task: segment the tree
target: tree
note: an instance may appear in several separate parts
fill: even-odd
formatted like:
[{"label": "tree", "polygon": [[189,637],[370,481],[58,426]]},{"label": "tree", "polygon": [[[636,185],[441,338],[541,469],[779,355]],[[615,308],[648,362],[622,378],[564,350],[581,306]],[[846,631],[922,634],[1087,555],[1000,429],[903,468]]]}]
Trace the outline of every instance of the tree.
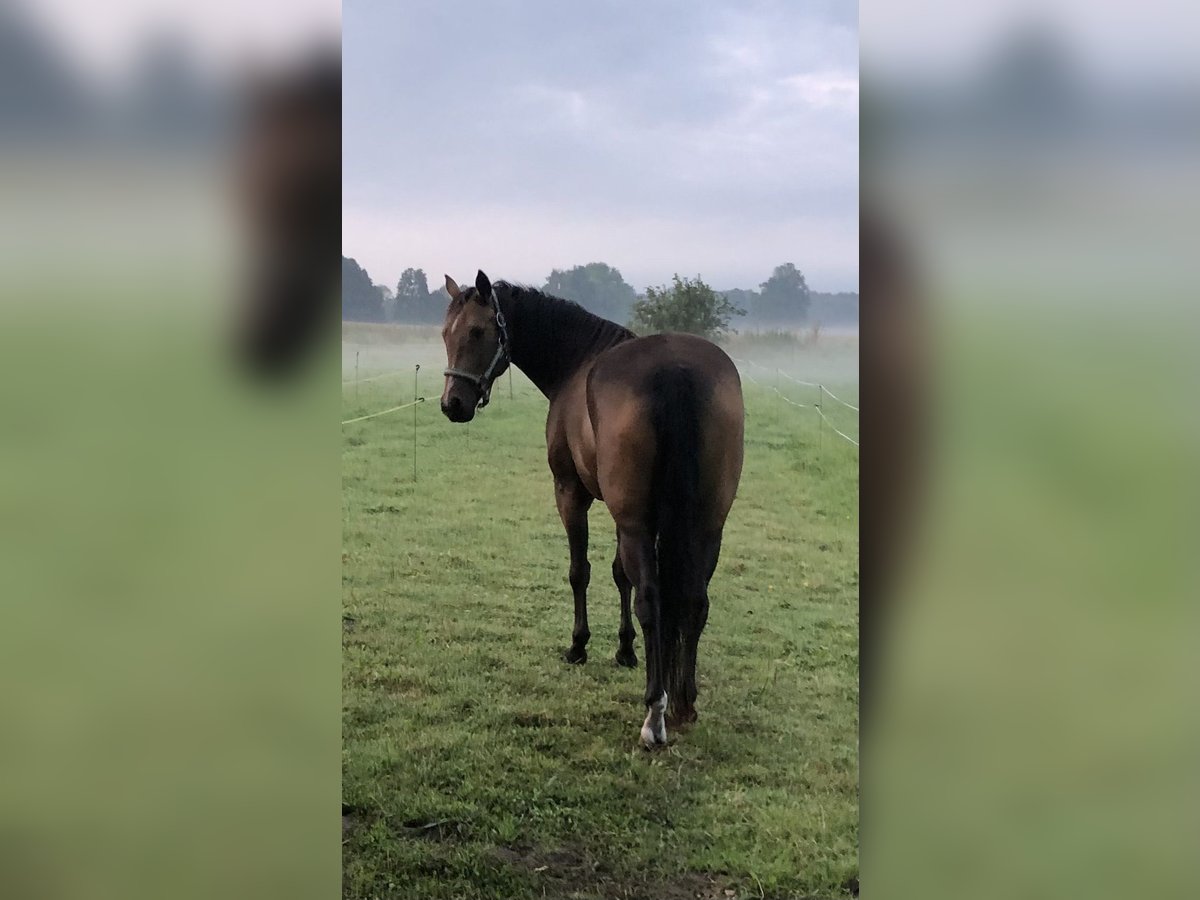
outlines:
[{"label": "tree", "polygon": [[722,296],[734,306],[744,310],[747,316],[747,325],[755,317],[760,305],[760,296],[757,291],[736,288],[719,292]]},{"label": "tree", "polygon": [[415,323],[435,321],[432,315],[437,314],[436,321],[440,321],[442,309],[434,310],[432,304],[426,276],[422,269],[407,268],[402,273],[396,288],[396,320]]},{"label": "tree", "polygon": [[731,316],[745,315],[745,311],[735,306],[724,296],[716,292],[698,276],[694,279],[682,279],[676,273],[672,286],[648,287],[645,296],[636,300],[632,308],[631,328],[641,333],[651,333],[672,331],[696,334],[712,339],[728,332]]},{"label": "tree", "polygon": [[342,318],[346,320],[372,322],[380,322],[384,320],[382,294],[372,282],[368,274],[354,259],[342,256]]},{"label": "tree", "polygon": [[552,269],[543,289],[548,293],[573,300],[595,314],[616,321],[624,321],[628,316],[636,295],[634,289],[626,283],[618,270],[602,262],[595,262],[565,270]]},{"label": "tree", "polygon": [[811,295],[803,273],[791,263],[786,263],[776,267],[769,279],[760,285],[761,291],[758,314],[764,319],[779,322],[790,322],[806,320],[811,300]]},{"label": "tree", "polygon": [[380,293],[385,320],[390,321],[395,319],[395,295],[393,291],[385,285],[375,286]]},{"label": "tree", "polygon": [[857,327],[859,323],[859,294],[852,292],[828,293],[813,292],[809,315],[810,321],[826,326],[848,326]]}]

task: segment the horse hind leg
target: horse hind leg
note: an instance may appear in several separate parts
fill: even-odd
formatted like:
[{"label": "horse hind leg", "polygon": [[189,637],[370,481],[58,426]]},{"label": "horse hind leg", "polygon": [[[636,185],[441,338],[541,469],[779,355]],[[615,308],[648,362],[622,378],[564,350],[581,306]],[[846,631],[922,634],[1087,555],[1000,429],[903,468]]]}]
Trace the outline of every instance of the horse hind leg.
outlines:
[{"label": "horse hind leg", "polygon": [[630,576],[636,591],[634,609],[642,628],[646,662],[646,689],[644,697],[647,713],[640,734],[643,743],[649,750],[665,745],[667,741],[665,717],[667,698],[662,667],[663,657],[659,624],[661,614],[653,538],[644,531],[621,531],[619,550],[625,573]]},{"label": "horse hind leg", "polygon": [[674,699],[666,723],[672,728],[696,722],[697,718],[695,703],[698,693],[696,681],[696,665],[699,639],[707,619],[709,603],[706,590],[693,610],[684,630],[684,638],[678,663],[682,682],[678,693]]},{"label": "horse hind leg", "polygon": [[677,707],[671,711],[667,724],[672,727],[693,723],[697,720],[695,702],[698,695],[696,672],[699,639],[707,622],[709,610],[708,585],[715,570],[721,543],[721,534],[706,543],[702,559],[706,571],[701,594],[689,609],[689,616],[685,628],[684,641],[680,663],[683,682]]},{"label": "horse hind leg", "polygon": [[617,664],[625,667],[636,668],[637,658],[634,648],[635,631],[632,624],[631,607],[632,582],[627,575],[621,558],[620,545],[620,536],[618,531],[618,541],[616,554],[612,566],[612,575],[620,596],[620,626],[618,635],[619,643],[615,658]]}]

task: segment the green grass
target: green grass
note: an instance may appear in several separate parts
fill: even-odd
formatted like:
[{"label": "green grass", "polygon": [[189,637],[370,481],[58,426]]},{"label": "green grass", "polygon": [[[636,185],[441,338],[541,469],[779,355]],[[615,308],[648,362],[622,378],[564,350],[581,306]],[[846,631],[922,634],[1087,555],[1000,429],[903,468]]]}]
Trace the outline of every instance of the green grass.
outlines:
[{"label": "green grass", "polygon": [[[857,885],[857,454],[853,447],[819,432],[815,416],[747,383],[746,465],[711,591],[711,616],[700,646],[698,724],[671,734],[671,747],[651,755],[638,745],[644,675],[640,636],[636,672],[614,666],[619,602],[608,572],[615,539],[603,504],[592,507],[589,662],[576,668],[561,661],[573,624],[565,536],[556,515],[544,446],[545,400],[518,373],[512,400],[506,375],[488,408],[468,426],[453,426],[436,409],[440,346],[413,353],[424,361],[419,388],[434,401],[417,407],[417,481],[414,485],[412,410],[343,427],[344,801],[355,809],[344,823],[344,894],[348,897],[624,897],[837,897]],[[395,405],[413,397],[411,364],[407,374],[343,388],[343,419]]]},{"label": "green grass", "polygon": [[[339,882],[337,844],[328,814],[339,793],[338,487],[337,342],[326,339],[318,360],[288,385],[251,384],[231,368],[226,337],[214,315],[219,295],[180,276],[171,295],[118,291],[96,276],[87,292],[40,289],[46,303],[0,312],[0,356],[9,376],[0,381],[7,424],[0,448],[0,588],[5,614],[0,633],[0,681],[11,687],[0,696],[0,769],[0,897],[174,898],[238,897],[251,889],[258,900],[331,896]],[[163,308],[188,302],[186,316]]]}]

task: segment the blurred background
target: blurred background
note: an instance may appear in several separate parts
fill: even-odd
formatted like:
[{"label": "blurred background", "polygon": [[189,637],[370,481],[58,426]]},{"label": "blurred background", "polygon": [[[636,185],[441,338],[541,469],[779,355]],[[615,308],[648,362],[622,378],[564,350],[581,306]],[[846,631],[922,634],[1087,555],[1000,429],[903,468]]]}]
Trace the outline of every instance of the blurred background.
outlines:
[{"label": "blurred background", "polygon": [[[1196,896],[1196,585],[1195,226],[1200,100],[1199,10],[1190,2],[1022,4],[897,0],[861,7],[863,202],[883,249],[862,255],[863,289],[863,495],[870,520],[873,483],[901,487],[886,515],[896,547],[875,578],[870,735],[863,749],[863,880],[868,897]],[[322,282],[283,247],[322,246],[320,177],[331,151],[320,139],[280,142],[313,150],[288,164],[254,166],[254,121],[321,130],[284,97],[324,98],[341,8],[325,1],[243,3],[9,1],[0,6],[0,396],[9,421],[0,432],[0,678],[0,894],[7,897],[330,896],[340,869],[332,808],[338,793],[338,597],[337,327],[276,339],[272,309],[321,306],[295,284]],[[289,232],[278,224],[279,197],[301,197],[305,227]],[[251,176],[265,167],[313,188],[288,190]]]},{"label": "blurred background", "polygon": [[336,321],[340,131],[339,3],[320,0],[245,4],[42,0],[0,4],[0,410],[0,589],[5,615],[0,631],[0,897],[331,896],[338,890],[339,648],[339,515]]},{"label": "blurred background", "polygon": [[[862,883],[865,897],[1196,896],[1195,795],[1200,732],[1195,714],[1197,438],[1195,397],[1197,148],[1200,137],[1200,8],[1180,2],[1127,5],[1071,2],[954,4],[930,0],[862,5],[863,363],[864,591],[872,553],[886,562],[863,633],[874,645],[864,696],[871,712],[863,754]],[[889,530],[869,535],[878,483],[887,488]],[[867,222],[879,225],[869,250]]]}]

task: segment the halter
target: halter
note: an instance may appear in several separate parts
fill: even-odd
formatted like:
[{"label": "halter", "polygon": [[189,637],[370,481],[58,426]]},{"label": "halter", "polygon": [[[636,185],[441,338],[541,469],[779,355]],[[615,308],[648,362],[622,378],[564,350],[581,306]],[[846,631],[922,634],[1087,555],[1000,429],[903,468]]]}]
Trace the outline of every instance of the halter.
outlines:
[{"label": "halter", "polygon": [[495,319],[499,335],[499,342],[497,350],[491,362],[482,375],[477,375],[451,367],[444,369],[444,375],[461,378],[474,384],[481,393],[477,408],[481,409],[488,404],[493,381],[502,362],[510,362],[506,321],[500,308],[497,296],[493,287],[489,301],[495,313]]}]

